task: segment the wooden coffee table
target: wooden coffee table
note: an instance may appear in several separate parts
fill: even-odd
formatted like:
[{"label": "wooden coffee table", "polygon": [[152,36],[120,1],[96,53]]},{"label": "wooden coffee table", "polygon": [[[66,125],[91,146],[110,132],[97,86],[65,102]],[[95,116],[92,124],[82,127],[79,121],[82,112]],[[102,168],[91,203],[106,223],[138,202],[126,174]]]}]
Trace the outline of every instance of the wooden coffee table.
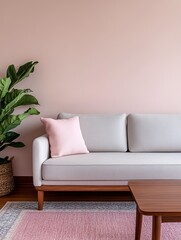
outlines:
[{"label": "wooden coffee table", "polygon": [[135,240],[140,240],[141,234],[142,223],[142,219],[143,215],[148,215],[152,216],[152,240],[159,240],[161,235],[161,222],[181,222],[181,180],[139,180],[137,181],[129,181],[129,187],[132,193],[134,198],[137,205],[136,220],[136,227]]}]

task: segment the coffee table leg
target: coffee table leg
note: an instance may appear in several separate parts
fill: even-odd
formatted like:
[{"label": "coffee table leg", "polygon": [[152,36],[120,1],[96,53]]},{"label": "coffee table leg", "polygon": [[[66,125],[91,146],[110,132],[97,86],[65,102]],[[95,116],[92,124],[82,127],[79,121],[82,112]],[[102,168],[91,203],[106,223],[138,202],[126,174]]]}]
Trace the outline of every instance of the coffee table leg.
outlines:
[{"label": "coffee table leg", "polygon": [[161,221],[161,216],[153,216],[152,225],[152,240],[160,240],[161,232],[161,223],[162,219]]},{"label": "coffee table leg", "polygon": [[138,207],[137,205],[136,214],[136,225],[135,236],[135,240],[140,240],[141,239],[141,235],[142,223],[142,218],[143,216],[140,212]]}]

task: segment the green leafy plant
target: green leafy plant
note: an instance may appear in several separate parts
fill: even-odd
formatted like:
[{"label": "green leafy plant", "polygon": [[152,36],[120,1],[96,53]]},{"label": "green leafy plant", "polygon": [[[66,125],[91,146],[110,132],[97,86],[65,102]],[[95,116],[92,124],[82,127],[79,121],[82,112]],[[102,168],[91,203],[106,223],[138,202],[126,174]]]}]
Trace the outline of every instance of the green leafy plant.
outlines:
[{"label": "green leafy plant", "polygon": [[[39,104],[37,99],[31,94],[32,90],[30,89],[20,89],[14,88],[15,85],[23,80],[29,76],[34,70],[35,65],[39,62],[32,62],[32,61],[24,64],[17,69],[16,69],[14,65],[11,65],[7,68],[6,77],[0,78],[0,151],[2,151],[8,147],[13,147],[17,148],[24,147],[24,143],[15,141],[13,141],[21,135],[11,130],[20,125],[22,121],[31,115],[37,115],[40,113],[36,108],[32,107],[29,108],[23,112],[18,114],[15,113],[15,109],[21,106]],[[12,159],[12,157],[5,156],[7,157],[0,157],[0,164],[6,163]]]}]

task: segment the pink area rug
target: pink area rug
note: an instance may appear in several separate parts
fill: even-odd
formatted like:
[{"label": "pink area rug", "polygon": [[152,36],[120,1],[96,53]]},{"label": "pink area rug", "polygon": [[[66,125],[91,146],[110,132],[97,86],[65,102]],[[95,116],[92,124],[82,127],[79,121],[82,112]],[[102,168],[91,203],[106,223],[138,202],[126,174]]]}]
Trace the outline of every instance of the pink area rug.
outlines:
[{"label": "pink area rug", "polygon": [[[20,212],[5,236],[0,239],[15,240],[134,240],[135,226],[135,207],[127,209],[121,208],[116,209],[112,208],[104,209],[94,207],[94,209],[46,209],[42,211],[23,209]],[[181,240],[181,223],[162,223],[162,240]],[[142,240],[151,240],[151,217],[144,217],[142,233]]]}]

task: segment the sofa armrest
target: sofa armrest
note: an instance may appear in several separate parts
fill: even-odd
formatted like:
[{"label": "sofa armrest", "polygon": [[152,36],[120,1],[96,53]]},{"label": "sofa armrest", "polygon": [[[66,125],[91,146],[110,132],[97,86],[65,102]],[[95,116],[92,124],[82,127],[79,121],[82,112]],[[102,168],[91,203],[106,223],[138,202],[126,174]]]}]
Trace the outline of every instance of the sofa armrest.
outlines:
[{"label": "sofa armrest", "polygon": [[42,181],[41,166],[43,162],[49,158],[50,149],[49,148],[49,143],[47,135],[43,135],[41,136],[36,138],[33,142],[33,182],[34,186],[40,186],[42,185]]}]

